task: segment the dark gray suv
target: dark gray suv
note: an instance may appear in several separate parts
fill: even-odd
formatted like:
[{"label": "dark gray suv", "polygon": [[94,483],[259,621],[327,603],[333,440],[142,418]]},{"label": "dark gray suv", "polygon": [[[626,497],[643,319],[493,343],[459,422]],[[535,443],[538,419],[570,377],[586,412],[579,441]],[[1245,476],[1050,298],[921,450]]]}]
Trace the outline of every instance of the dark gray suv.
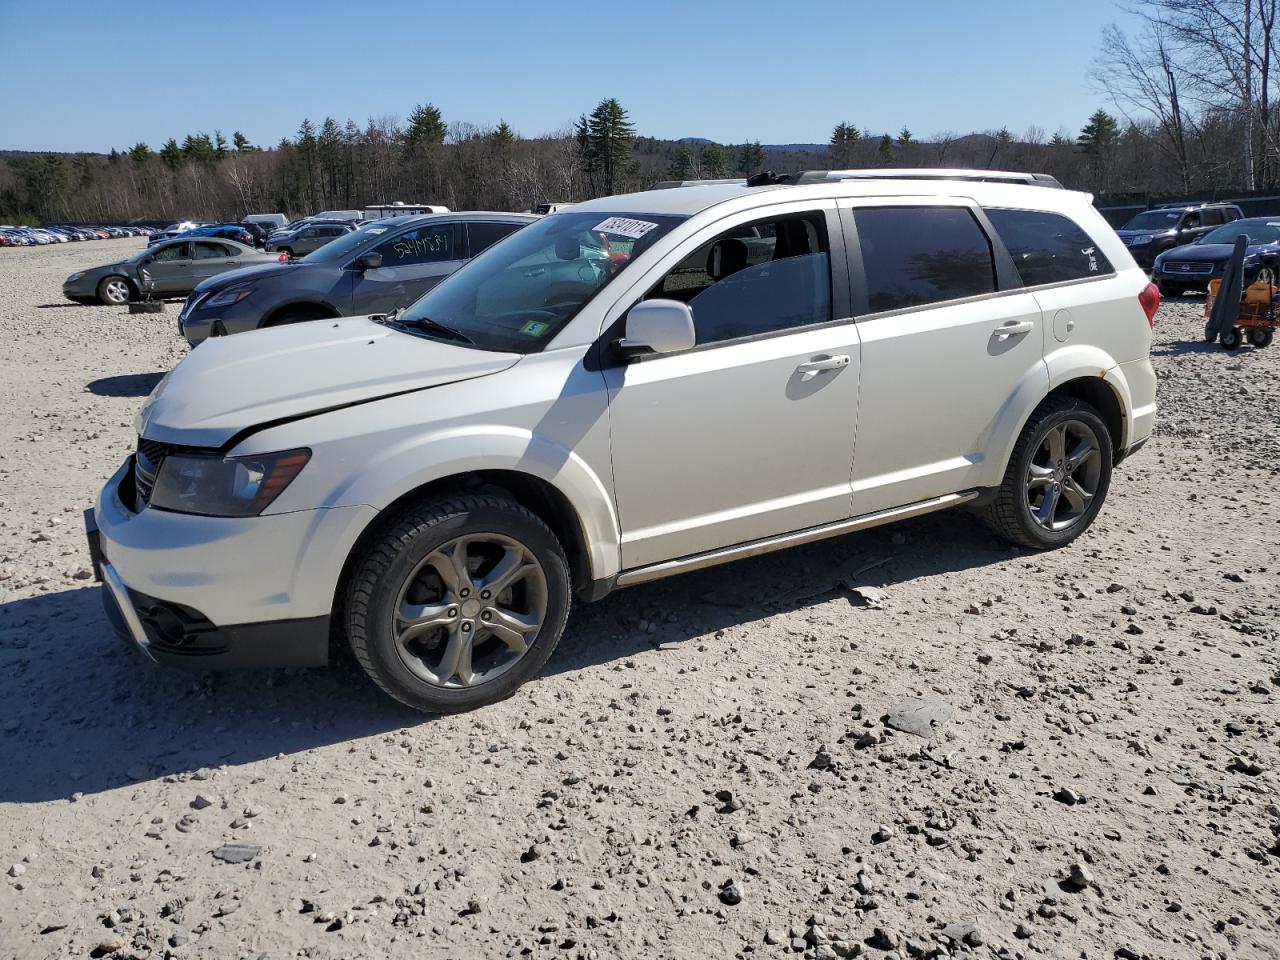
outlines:
[{"label": "dark gray suv", "polygon": [[1226,203],[1191,203],[1187,204],[1168,204],[1137,214],[1116,231],[1138,264],[1146,270],[1152,269],[1156,257],[1164,251],[1174,247],[1196,242],[1202,236],[1219,226],[1243,218],[1243,213],[1237,205]]},{"label": "dark gray suv", "polygon": [[399,217],[380,220],[338,238],[299,260],[227,272],[197,285],[178,316],[181,333],[193,346],[210,336],[230,335],[268,326],[346,316],[383,314],[408,305],[485,248],[539,218],[535,215],[474,212]]}]

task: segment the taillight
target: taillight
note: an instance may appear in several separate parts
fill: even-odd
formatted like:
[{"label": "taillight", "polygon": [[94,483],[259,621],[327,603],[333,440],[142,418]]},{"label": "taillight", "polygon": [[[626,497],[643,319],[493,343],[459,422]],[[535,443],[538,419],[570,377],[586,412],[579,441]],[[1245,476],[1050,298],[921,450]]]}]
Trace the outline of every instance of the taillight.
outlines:
[{"label": "taillight", "polygon": [[1161,297],[1158,287],[1153,283],[1149,283],[1138,296],[1139,302],[1147,318],[1149,325],[1153,326],[1155,317],[1161,302]]}]

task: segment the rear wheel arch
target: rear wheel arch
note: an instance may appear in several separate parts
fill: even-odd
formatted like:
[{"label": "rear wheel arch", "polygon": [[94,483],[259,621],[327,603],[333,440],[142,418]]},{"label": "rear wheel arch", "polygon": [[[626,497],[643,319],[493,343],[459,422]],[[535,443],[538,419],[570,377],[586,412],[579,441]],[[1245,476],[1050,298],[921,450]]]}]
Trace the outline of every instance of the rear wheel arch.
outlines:
[{"label": "rear wheel arch", "polygon": [[1097,410],[1107,428],[1118,461],[1125,447],[1126,437],[1126,421],[1123,403],[1115,388],[1105,379],[1098,377],[1079,377],[1067,381],[1055,387],[1048,393],[1048,397],[1061,396],[1079,399]]}]

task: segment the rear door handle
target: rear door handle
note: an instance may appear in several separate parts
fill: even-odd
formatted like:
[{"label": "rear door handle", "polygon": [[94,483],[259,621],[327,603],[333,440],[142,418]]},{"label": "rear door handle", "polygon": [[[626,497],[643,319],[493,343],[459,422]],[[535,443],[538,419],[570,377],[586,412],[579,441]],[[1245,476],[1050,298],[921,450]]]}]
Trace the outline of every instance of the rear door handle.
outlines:
[{"label": "rear door handle", "polygon": [[1022,321],[1010,321],[998,327],[994,332],[995,338],[999,341],[1003,341],[1012,336],[1028,333],[1034,330],[1034,322],[1027,320]]},{"label": "rear door handle", "polygon": [[850,364],[850,357],[846,355],[832,355],[819,358],[799,365],[796,370],[801,374],[801,381],[810,380],[822,372],[842,369]]}]

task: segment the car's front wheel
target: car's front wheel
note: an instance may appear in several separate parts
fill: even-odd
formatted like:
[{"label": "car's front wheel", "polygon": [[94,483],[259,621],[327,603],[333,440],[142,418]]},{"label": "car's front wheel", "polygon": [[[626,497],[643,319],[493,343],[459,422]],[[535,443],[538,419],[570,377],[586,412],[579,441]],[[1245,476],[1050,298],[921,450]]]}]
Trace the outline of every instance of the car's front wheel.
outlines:
[{"label": "car's front wheel", "polygon": [[502,700],[539,672],[558,643],[569,612],[571,588],[568,564],[558,538],[535,514],[508,498],[490,495],[461,495],[416,503],[405,508],[369,540],[354,566],[346,592],[346,627],[350,645],[365,671],[388,695],[418,710],[436,713],[463,711]]},{"label": "car's front wheel", "polygon": [[1016,544],[1035,549],[1055,548],[1071,542],[1088,528],[1100,510],[1108,492],[1114,457],[1112,439],[1105,424],[1093,406],[1072,397],[1051,397],[1042,402],[1029,419],[1016,444],[1001,485],[993,501],[986,507],[985,520],[994,531]]},{"label": "car's front wheel", "polygon": [[100,281],[97,290],[98,297],[104,304],[113,305],[122,305],[128,303],[132,296],[132,288],[128,280],[120,276],[109,276]]}]

